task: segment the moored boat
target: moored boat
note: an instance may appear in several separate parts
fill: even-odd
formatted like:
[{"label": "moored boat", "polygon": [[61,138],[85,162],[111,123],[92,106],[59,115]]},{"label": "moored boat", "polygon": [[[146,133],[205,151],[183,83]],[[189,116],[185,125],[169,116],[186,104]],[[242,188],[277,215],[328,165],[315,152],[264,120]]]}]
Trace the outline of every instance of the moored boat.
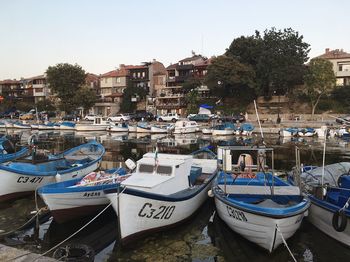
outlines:
[{"label": "moored boat", "polygon": [[213,127],[212,131],[212,135],[215,136],[232,135],[234,135],[236,130],[236,128],[234,124],[230,122],[227,122],[220,124]]},{"label": "moored boat", "polygon": [[194,121],[184,120],[180,120],[175,123],[174,134],[179,134],[194,133],[198,131],[199,129],[199,125]]},{"label": "moored boat", "polygon": [[151,131],[151,125],[147,122],[139,122],[137,125],[137,127],[136,132],[139,133],[150,133]]},{"label": "moored boat", "polygon": [[124,122],[121,122],[117,123],[111,123],[111,124],[108,128],[107,126],[107,131],[114,132],[128,132],[129,130],[128,124],[127,124]]},{"label": "moored boat", "polygon": [[106,120],[106,118],[96,116],[94,119],[93,123],[77,123],[75,127],[76,131],[104,131],[110,126],[110,122]]},{"label": "moored boat", "polygon": [[65,121],[61,123],[60,122],[59,129],[62,130],[75,130],[76,123],[72,122]]},{"label": "moored boat", "polygon": [[16,122],[14,123],[13,124],[13,128],[22,129],[31,129],[31,125],[23,122],[24,123],[20,122]]},{"label": "moored boat", "polygon": [[105,196],[103,190],[113,188],[117,188],[121,182],[129,176],[124,168],[114,168],[105,171],[93,172],[83,177],[56,183],[49,184],[39,188],[38,192],[41,197],[49,208],[55,221],[61,223],[94,213],[105,207],[110,202]]},{"label": "moored boat", "polygon": [[8,161],[12,161],[25,155],[28,153],[28,147],[23,146],[18,149],[15,146],[12,141],[4,137],[0,139],[0,163],[3,163]]},{"label": "moored boat", "polygon": [[248,149],[257,153],[257,164],[253,165],[253,160],[250,154],[241,154],[236,166],[231,164],[231,150],[248,150],[247,147],[220,147],[218,151],[218,158],[223,160],[223,170],[219,173],[212,190],[215,200],[216,209],[221,219],[234,231],[238,233],[248,240],[271,252],[275,249],[282,243],[293,235],[300,226],[305,213],[309,207],[310,201],[300,194],[299,188],[291,185],[275,176],[273,170],[268,171],[266,165],[266,152],[272,152],[272,149],[264,148]]},{"label": "moored boat", "polygon": [[124,244],[134,239],[151,232],[163,230],[168,227],[172,227],[189,218],[203,203],[207,197],[207,192],[210,188],[212,180],[215,178],[217,168],[215,159],[196,159],[189,155],[177,155],[167,154],[147,153],[137,163],[136,171],[127,179],[121,183],[119,192],[115,189],[105,190],[106,195],[110,200],[117,214],[120,231],[120,241]]},{"label": "moored boat", "polygon": [[2,181],[0,185],[0,202],[26,195],[36,190],[40,186],[59,181],[62,181],[83,176],[95,170],[99,167],[103,155],[105,151],[104,147],[100,144],[93,141],[68,150],[60,154],[46,156],[38,153],[34,147],[32,156],[19,159],[19,160],[8,162],[0,166]]}]

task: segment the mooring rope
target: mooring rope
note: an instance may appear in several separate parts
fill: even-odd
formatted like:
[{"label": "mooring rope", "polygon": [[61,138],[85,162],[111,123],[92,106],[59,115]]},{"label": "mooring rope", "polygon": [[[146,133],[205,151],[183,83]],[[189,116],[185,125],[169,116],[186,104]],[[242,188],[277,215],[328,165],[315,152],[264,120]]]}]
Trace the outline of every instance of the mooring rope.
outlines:
[{"label": "mooring rope", "polygon": [[36,258],[33,260],[31,261],[33,262],[46,255],[52,251],[57,248],[65,242],[67,241],[84,229],[96,219],[108,208],[112,205],[112,202],[111,202],[101,211],[94,217],[88,222],[83,226],[71,235],[59,243],[57,244],[53,247],[45,252],[41,254]]},{"label": "mooring rope", "polygon": [[279,228],[277,224],[276,223],[276,228],[277,230],[280,234],[283,242],[289,252],[289,253],[294,261],[294,262],[298,262],[297,261],[290,249],[285,239],[284,238],[282,233]]}]

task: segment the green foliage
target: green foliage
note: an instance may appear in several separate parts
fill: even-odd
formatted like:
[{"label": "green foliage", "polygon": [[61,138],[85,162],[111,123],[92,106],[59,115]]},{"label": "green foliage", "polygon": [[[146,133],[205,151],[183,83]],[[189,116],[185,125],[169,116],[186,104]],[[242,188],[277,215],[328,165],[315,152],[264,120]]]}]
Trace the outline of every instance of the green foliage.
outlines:
[{"label": "green foliage", "polygon": [[309,64],[307,73],[305,76],[305,87],[304,91],[310,100],[312,108],[312,115],[313,115],[321,97],[326,94],[331,92],[334,87],[336,82],[336,78],[333,69],[332,63],[326,59],[316,58],[311,60]]},{"label": "green foliage", "polygon": [[234,58],[223,55],[216,58],[212,60],[212,63],[208,67],[208,72],[205,81],[208,86],[212,91],[213,93],[222,98],[227,97],[240,96],[244,95],[244,91],[246,91],[255,87],[254,83],[255,75],[253,68],[249,65],[242,64]]},{"label": "green foliage", "polygon": [[33,104],[31,103],[29,103],[21,101],[17,101],[15,104],[16,109],[24,112],[28,112],[29,110],[33,109]]},{"label": "green foliage", "polygon": [[257,30],[253,36],[235,38],[226,52],[227,56],[232,57],[244,64],[249,65],[254,69],[256,76],[256,85],[258,89],[258,93],[267,96],[271,95],[275,90],[280,94],[286,94],[294,85],[302,83],[303,76],[305,72],[304,63],[308,60],[309,44],[303,42],[303,36],[290,28],[282,30],[277,30],[273,28],[269,30],[265,30],[262,37]]},{"label": "green foliage", "polygon": [[191,92],[190,91],[195,89],[203,84],[201,80],[199,78],[195,78],[193,77],[189,79],[188,79],[184,82],[182,86],[183,90],[187,93],[187,92]]},{"label": "green foliage", "polygon": [[136,95],[140,97],[141,99],[145,98],[148,93],[144,88],[131,86],[132,85],[128,85],[128,86],[124,91],[123,99],[120,108],[121,112],[132,112],[136,110],[136,102],[131,102],[131,98],[135,96]]},{"label": "green foliage", "polygon": [[80,89],[84,85],[86,76],[85,72],[82,67],[77,64],[73,65],[66,63],[62,63],[54,66],[49,66],[46,72],[47,76],[47,80],[49,84],[51,89],[56,93],[61,100],[60,109],[67,112],[70,112],[76,109],[79,105],[75,99],[75,95]]},{"label": "green foliage", "polygon": [[76,92],[75,97],[75,102],[77,106],[82,107],[83,107],[84,111],[85,111],[93,107],[97,100],[96,94],[95,91],[85,86],[84,86]]},{"label": "green foliage", "polygon": [[349,100],[350,94],[350,86],[344,86],[340,87],[335,87],[332,92],[330,98],[333,102],[334,104],[333,111],[339,113],[349,113],[350,111],[350,98]]},{"label": "green foliage", "polygon": [[35,106],[36,106],[36,107],[39,112],[42,111],[56,111],[56,109],[52,102],[48,99],[43,99],[45,100],[41,100],[37,102]]},{"label": "green foliage", "polygon": [[196,89],[194,89],[187,93],[185,98],[187,103],[187,113],[189,114],[193,114],[198,112],[198,105],[199,101],[198,92]]}]

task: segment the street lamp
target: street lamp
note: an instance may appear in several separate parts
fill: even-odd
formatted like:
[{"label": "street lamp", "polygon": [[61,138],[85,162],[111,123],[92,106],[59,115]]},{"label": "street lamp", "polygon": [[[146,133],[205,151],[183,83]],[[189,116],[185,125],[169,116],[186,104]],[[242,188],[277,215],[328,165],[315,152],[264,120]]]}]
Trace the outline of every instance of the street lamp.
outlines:
[{"label": "street lamp", "polygon": [[[279,124],[280,124],[281,120],[280,115],[280,95],[278,92],[278,102],[277,115],[277,119],[276,123]],[[277,91],[275,89],[274,94],[275,96],[277,92]]]}]

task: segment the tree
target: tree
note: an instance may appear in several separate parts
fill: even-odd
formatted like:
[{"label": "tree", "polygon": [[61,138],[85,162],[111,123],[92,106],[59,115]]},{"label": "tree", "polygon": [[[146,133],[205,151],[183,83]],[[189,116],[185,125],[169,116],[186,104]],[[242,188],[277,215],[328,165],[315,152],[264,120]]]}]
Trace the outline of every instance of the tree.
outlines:
[{"label": "tree", "polygon": [[128,85],[128,86],[124,91],[123,99],[121,105],[120,110],[123,112],[131,112],[135,111],[136,107],[136,103],[131,101],[131,98],[135,96],[137,96],[142,99],[145,98],[148,93],[145,89],[141,87],[137,87],[130,85]]},{"label": "tree", "polygon": [[256,83],[259,93],[265,96],[270,96],[274,90],[280,94],[284,94],[297,84],[301,84],[305,70],[304,64],[308,59],[309,45],[303,41],[303,36],[290,28],[279,30],[273,28],[269,30],[265,30],[263,36],[257,30],[253,36],[235,38],[227,50],[225,54],[236,59],[243,64],[249,65],[254,69],[256,76]]},{"label": "tree", "polygon": [[187,103],[187,113],[189,114],[193,114],[197,112],[198,110],[198,105],[199,101],[198,92],[196,89],[192,89],[191,91],[187,93],[185,98]]},{"label": "tree", "polygon": [[83,108],[83,113],[85,116],[87,110],[94,106],[94,105],[97,101],[97,99],[95,91],[91,89],[86,86],[84,86],[76,92],[75,97],[76,105]]},{"label": "tree", "polygon": [[49,66],[46,72],[47,76],[47,80],[49,84],[51,89],[57,94],[61,101],[59,106],[61,110],[66,112],[70,112],[76,109],[79,105],[75,99],[75,95],[81,88],[84,85],[86,76],[85,72],[82,67],[77,64],[73,65],[66,63],[62,63],[54,66]]},{"label": "tree", "polygon": [[305,76],[305,85],[306,87],[305,92],[309,99],[312,107],[312,119],[316,108],[322,96],[330,92],[334,87],[336,82],[336,78],[333,69],[332,63],[327,60],[319,58],[315,58],[310,61],[307,72]]},{"label": "tree", "polygon": [[42,111],[55,111],[56,109],[52,102],[48,99],[46,99],[38,101],[35,105],[37,109],[39,112]]},{"label": "tree", "polygon": [[215,94],[222,98],[229,97],[238,96],[242,96],[246,93],[250,91],[254,90],[255,76],[254,70],[250,65],[246,65],[241,63],[234,58],[223,55],[216,58],[212,60],[212,63],[208,67],[208,72],[205,81],[208,86],[212,91]]}]

